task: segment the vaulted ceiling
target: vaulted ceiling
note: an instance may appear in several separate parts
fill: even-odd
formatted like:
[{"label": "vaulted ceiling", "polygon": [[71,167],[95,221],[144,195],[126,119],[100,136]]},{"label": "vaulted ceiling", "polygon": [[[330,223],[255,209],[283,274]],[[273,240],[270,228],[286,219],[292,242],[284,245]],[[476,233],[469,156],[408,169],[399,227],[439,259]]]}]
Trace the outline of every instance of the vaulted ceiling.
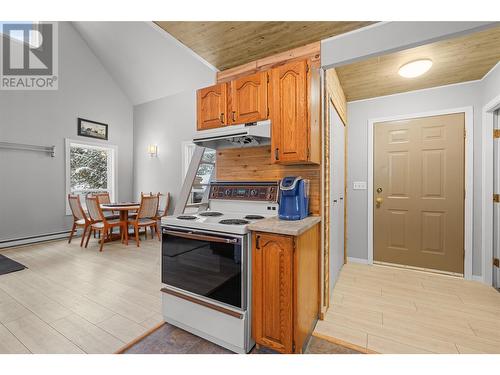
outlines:
[{"label": "vaulted ceiling", "polygon": [[[73,22],[74,26],[134,105],[157,99],[166,96],[212,84],[215,79],[215,69],[210,67],[191,51],[151,22]],[[181,72],[190,72],[182,75]]]},{"label": "vaulted ceiling", "polygon": [[223,70],[247,63],[258,59],[301,46],[363,27],[373,23],[364,21],[326,22],[287,22],[283,21],[229,22],[186,22],[154,21],[159,26],[218,69]]},{"label": "vaulted ceiling", "polygon": [[[336,68],[337,73],[348,101],[352,101],[415,90],[480,79],[500,61],[500,25],[478,32],[455,38],[440,41],[410,49],[372,58]],[[408,62],[423,58],[430,58],[433,62],[432,68],[422,76],[410,79],[399,76],[398,71],[401,66]]]}]

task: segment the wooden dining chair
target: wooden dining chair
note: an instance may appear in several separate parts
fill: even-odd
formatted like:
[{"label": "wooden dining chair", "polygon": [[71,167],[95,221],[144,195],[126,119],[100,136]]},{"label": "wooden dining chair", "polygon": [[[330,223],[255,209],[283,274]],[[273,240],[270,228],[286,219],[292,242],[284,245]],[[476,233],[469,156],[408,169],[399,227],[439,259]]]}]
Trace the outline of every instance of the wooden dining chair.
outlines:
[{"label": "wooden dining chair", "polygon": [[[161,220],[161,218],[168,215],[168,212],[170,204],[170,193],[168,192],[164,195],[165,197],[165,202],[164,206],[162,210],[158,210],[157,214],[155,218],[158,220]],[[158,193],[161,198],[162,194]]]},{"label": "wooden dining chair", "polygon": [[[164,195],[158,192],[159,200],[160,201],[160,197],[164,196],[165,198],[163,209],[158,208],[156,216],[154,218],[157,222],[158,231],[161,226],[161,218],[167,216],[170,204],[170,193],[168,192]],[[157,240],[161,240],[160,236]],[[160,202],[159,203],[160,206]]]},{"label": "wooden dining chair", "polygon": [[100,205],[99,197],[93,197],[87,196],[86,203],[90,218],[93,222],[90,227],[85,246],[87,248],[91,233],[96,231],[100,233],[100,252],[102,251],[104,242],[113,234],[111,232],[114,227],[120,227],[121,237],[121,241],[128,245],[128,233],[127,222],[116,219],[109,219],[104,215]]},{"label": "wooden dining chair", "polygon": [[137,213],[135,220],[129,222],[134,228],[135,239],[138,247],[140,246],[139,239],[139,232],[140,228],[145,228],[145,237],[147,240],[147,228],[150,227],[153,238],[155,232],[160,239],[160,235],[157,226],[157,221],[155,217],[157,213],[159,201],[159,195],[145,195],[141,194],[141,200],[140,207]]},{"label": "wooden dining chair", "polygon": [[79,195],[74,195],[68,194],[68,198],[69,204],[73,217],[73,224],[68,242],[70,243],[78,227],[83,227],[82,240],[81,238],[80,246],[83,246],[83,244],[87,230],[91,224],[91,222],[82,207]]},{"label": "wooden dining chair", "polygon": [[[100,192],[102,193],[98,193],[92,194],[95,196],[99,198],[100,205],[101,204],[110,204],[111,202],[110,196],[109,192]],[[119,213],[118,215],[116,211],[111,211],[111,213],[104,213],[107,219],[118,219],[119,217]]]}]

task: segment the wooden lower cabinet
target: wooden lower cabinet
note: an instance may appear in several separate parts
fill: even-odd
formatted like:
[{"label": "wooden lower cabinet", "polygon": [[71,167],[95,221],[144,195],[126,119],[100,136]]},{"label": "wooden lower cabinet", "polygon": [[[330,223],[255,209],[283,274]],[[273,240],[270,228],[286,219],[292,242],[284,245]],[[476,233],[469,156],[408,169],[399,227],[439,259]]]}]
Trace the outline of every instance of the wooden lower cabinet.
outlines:
[{"label": "wooden lower cabinet", "polygon": [[316,225],[298,237],[262,232],[252,232],[252,279],[253,283],[252,308],[252,334],[256,343],[283,353],[301,353],[306,342],[313,330],[318,318],[320,301],[319,290],[319,256],[320,252],[319,235],[319,225]]}]

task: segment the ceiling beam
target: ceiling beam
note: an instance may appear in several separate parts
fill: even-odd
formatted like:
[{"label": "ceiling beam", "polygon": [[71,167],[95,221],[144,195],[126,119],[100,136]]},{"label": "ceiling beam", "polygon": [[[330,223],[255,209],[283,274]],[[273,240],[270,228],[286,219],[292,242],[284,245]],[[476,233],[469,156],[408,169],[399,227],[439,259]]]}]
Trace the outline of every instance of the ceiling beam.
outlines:
[{"label": "ceiling beam", "polygon": [[499,25],[499,22],[380,22],[360,29],[326,39],[321,42],[321,58],[322,66],[326,69],[355,62],[369,58],[419,46],[441,40],[466,34]]}]

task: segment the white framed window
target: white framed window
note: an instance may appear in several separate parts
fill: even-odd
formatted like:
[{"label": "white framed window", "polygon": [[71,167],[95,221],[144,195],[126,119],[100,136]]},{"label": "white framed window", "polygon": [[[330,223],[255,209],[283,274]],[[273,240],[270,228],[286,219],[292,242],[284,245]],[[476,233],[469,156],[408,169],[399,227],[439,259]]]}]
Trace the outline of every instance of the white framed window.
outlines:
[{"label": "white framed window", "polygon": [[66,186],[66,214],[70,216],[71,212],[67,198],[67,194],[73,194],[80,195],[81,204],[85,207],[85,196],[89,193],[108,192],[112,201],[117,201],[116,191],[117,171],[117,146],[86,141],[65,139]]},{"label": "white framed window", "polygon": [[[196,167],[197,169],[195,177],[191,184],[191,191],[187,203],[188,206],[195,206],[200,204],[206,189],[207,189],[214,173],[216,156],[216,151],[212,149],[206,148],[201,160]],[[182,171],[182,179],[184,182],[192,160],[192,157],[197,146],[193,143],[189,141],[186,141],[182,143],[183,150],[182,151],[183,166]]]}]

